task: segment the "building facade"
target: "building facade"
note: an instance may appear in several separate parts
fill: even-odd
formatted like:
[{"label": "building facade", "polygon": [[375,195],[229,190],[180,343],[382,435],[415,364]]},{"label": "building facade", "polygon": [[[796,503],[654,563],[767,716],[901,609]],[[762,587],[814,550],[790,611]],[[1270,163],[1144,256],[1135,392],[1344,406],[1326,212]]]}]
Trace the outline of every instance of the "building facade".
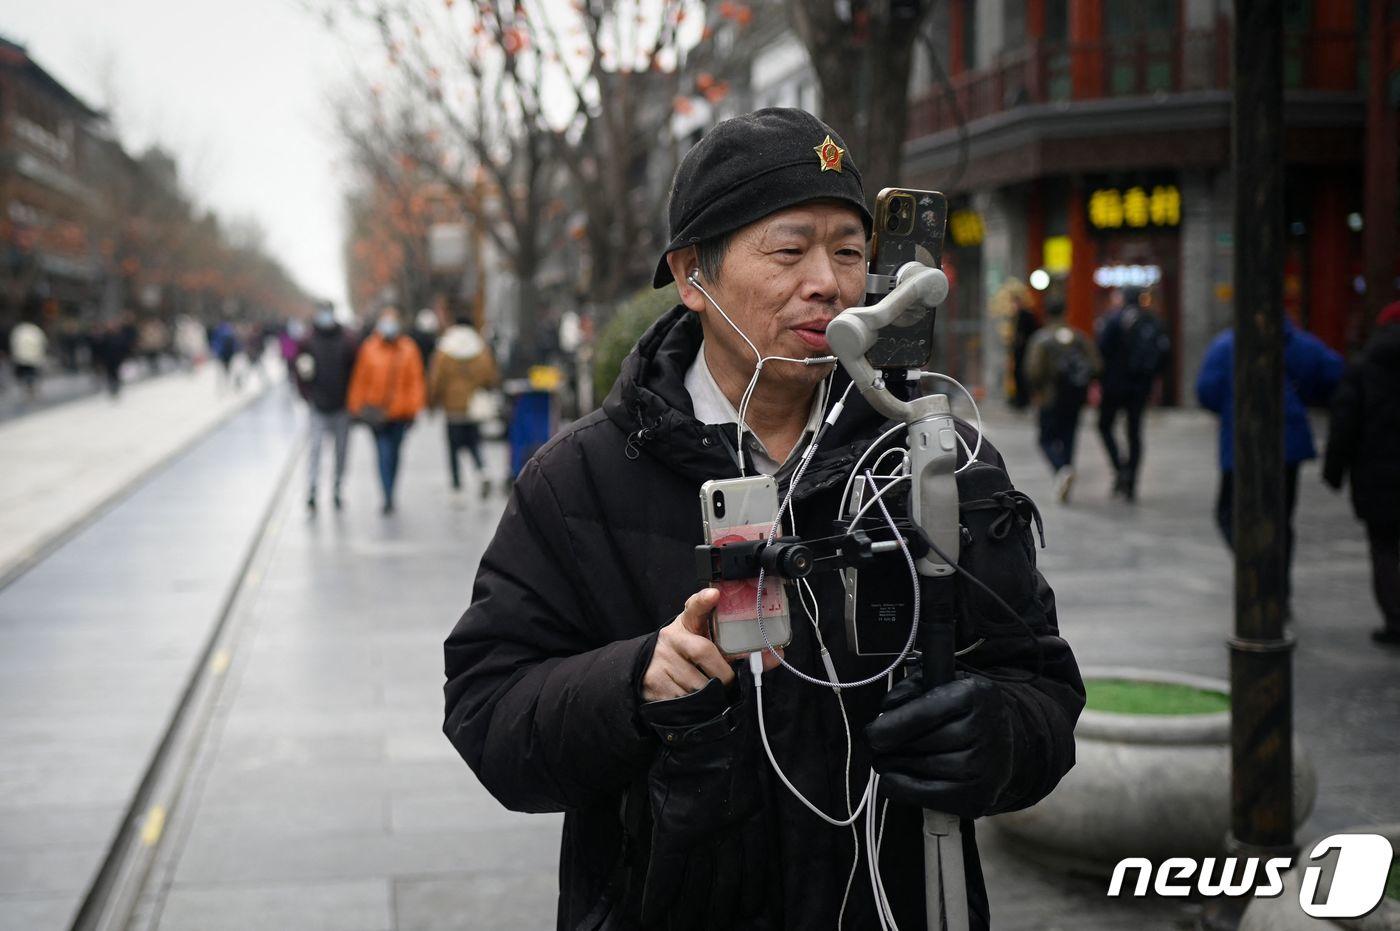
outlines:
[{"label": "building facade", "polygon": [[119,151],[104,137],[102,116],[71,93],[30,57],[23,47],[0,38],[0,251],[0,325],[11,326],[21,313],[54,315],[60,308],[72,310],[100,301],[103,281],[97,235],[107,212],[105,198],[94,181],[108,176],[120,167]]},{"label": "building facade", "polygon": [[[1233,198],[1230,165],[1232,23],[1227,0],[951,0],[940,8],[915,84],[904,168],[908,186],[945,190],[952,200],[946,264],[955,287],[944,313],[965,340],[980,333],[980,353],[963,346],[957,360],[972,379],[994,394],[1005,376],[1005,350],[998,318],[986,309],[1007,280],[1036,278],[1038,302],[1065,301],[1073,324],[1091,330],[1116,285],[1144,286],[1173,337],[1173,355],[1162,386],[1162,403],[1188,403],[1198,363],[1210,339],[1232,320]],[[1285,82],[1287,245],[1284,288],[1287,311],[1338,350],[1356,345],[1367,324],[1367,287],[1394,288],[1395,177],[1391,168],[1389,198],[1367,194],[1364,166],[1378,144],[1395,150],[1396,26],[1378,0],[1292,0],[1286,5]],[[1388,126],[1368,121],[1368,96],[1382,83]],[[1367,279],[1367,250],[1387,249],[1386,272]],[[1366,236],[1367,224],[1389,226],[1390,236]]]}]

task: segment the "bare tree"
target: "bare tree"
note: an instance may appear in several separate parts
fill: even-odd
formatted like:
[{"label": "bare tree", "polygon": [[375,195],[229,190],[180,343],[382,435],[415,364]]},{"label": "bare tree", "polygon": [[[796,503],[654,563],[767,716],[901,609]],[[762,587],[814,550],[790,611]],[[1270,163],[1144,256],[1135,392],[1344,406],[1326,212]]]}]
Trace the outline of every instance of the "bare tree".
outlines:
[{"label": "bare tree", "polygon": [[550,138],[556,154],[572,177],[586,217],[594,295],[603,300],[614,299],[647,278],[658,243],[653,241],[655,205],[647,202],[643,179],[666,131],[679,85],[679,29],[688,16],[696,15],[696,5],[678,0],[583,0],[574,4],[579,20],[573,25],[582,42],[570,50],[561,31],[536,0],[537,13],[525,18],[533,40],[545,46],[547,56],[561,63],[573,101],[573,115],[561,126],[551,126]]},{"label": "bare tree", "polygon": [[[656,166],[655,159],[671,155],[664,141],[678,82],[680,27],[703,7],[699,0],[578,0],[568,5],[549,0],[445,2],[445,9],[422,0],[357,0],[321,12],[333,22],[343,21],[347,9],[363,24],[371,24],[393,67],[435,127],[429,141],[437,154],[422,163],[441,167],[444,182],[458,187],[463,204],[487,226],[488,233],[510,260],[521,282],[522,322],[530,319],[530,290],[541,253],[563,234],[567,219],[551,207],[561,180],[568,179],[567,194],[581,214],[591,268],[585,285],[593,298],[607,302],[644,278],[655,248],[655,204],[646,200],[644,178],[669,174],[673,165]],[[485,198],[472,179],[479,166],[496,198]]]},{"label": "bare tree", "polygon": [[[424,192],[425,173],[414,153],[420,131],[411,108],[402,105],[389,112],[377,104],[368,110],[343,102],[336,109],[337,127],[358,182],[347,198],[347,218],[350,222],[350,293],[359,297],[361,305],[378,299],[383,290],[390,287],[408,308],[426,305],[431,296],[431,270],[428,251],[428,203]],[[374,287],[361,286],[368,280]],[[352,253],[358,247],[363,254]]]},{"label": "bare tree", "polygon": [[882,187],[898,183],[907,123],[909,80],[914,47],[923,21],[932,6],[931,0],[786,0],[790,19],[807,49],[821,88],[823,119],[843,133],[850,146],[860,154],[866,189],[872,195]]}]

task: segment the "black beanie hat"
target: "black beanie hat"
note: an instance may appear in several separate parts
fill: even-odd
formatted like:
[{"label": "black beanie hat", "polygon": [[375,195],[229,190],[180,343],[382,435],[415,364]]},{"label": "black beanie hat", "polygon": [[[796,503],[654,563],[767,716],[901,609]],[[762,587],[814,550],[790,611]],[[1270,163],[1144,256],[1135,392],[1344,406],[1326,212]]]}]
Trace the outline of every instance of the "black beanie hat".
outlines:
[{"label": "black beanie hat", "polygon": [[814,200],[833,200],[847,203],[859,213],[869,236],[873,222],[865,203],[860,175],[841,137],[815,116],[796,108],[767,108],[719,122],[684,156],[673,181],[669,204],[669,221],[671,240],[657,266],[653,287],[661,288],[674,279],[664,256],[678,249],[736,230],[778,211]]}]

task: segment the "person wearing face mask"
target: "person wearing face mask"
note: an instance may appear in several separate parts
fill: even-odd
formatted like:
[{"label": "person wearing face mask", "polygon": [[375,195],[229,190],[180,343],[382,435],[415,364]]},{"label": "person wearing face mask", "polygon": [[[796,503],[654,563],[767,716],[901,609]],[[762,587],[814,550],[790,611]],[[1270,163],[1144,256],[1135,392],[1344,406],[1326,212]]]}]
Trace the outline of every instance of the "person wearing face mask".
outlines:
[{"label": "person wearing face mask", "polygon": [[[671,240],[656,268],[656,288],[676,282],[679,302],[640,338],[601,409],[579,419],[536,453],[522,471],[476,576],[473,599],[445,643],[445,733],[488,791],[510,810],[563,813],[557,928],[758,930],[879,927],[873,883],[852,881],[866,867],[868,846],[814,816],[780,783],[759,744],[753,672],[720,652],[707,633],[719,592],[695,582],[695,547],[705,541],[697,493],[705,481],[761,473],[775,477],[781,499],[849,380],[828,358],[827,324],[843,309],[864,303],[870,216],[855,159],[835,130],[801,109],[769,108],[718,123],[686,154],[673,180],[669,213]],[[842,582],[836,572],[812,573],[810,601],[789,593],[794,615],[785,660],[810,676],[830,662],[843,681],[880,680],[843,691],[844,712],[829,689],[802,682],[762,654],[764,718],[774,757],[811,802],[831,817],[846,818],[872,767],[881,774],[878,805],[889,804],[879,859],[888,906],[903,931],[925,928],[922,806],[960,816],[973,929],[988,927],[988,909],[970,818],[1029,806],[1047,795],[1074,762],[1073,728],[1085,696],[1074,657],[1058,631],[1053,593],[1030,561],[1030,530],[1008,519],[1006,558],[988,578],[1018,617],[975,618],[958,680],[925,692],[913,676],[886,694],[883,657],[856,655],[845,641]],[[892,426],[853,391],[813,452],[791,497],[792,521],[808,537],[830,531],[852,465]],[[991,470],[1002,458],[984,439],[977,457]],[[977,431],[960,421],[957,428],[972,450]],[[872,455],[903,442],[892,435]]]},{"label": "person wearing face mask", "polygon": [[298,389],[310,408],[307,510],[316,511],[321,451],[325,439],[328,435],[334,440],[333,505],[339,511],[343,503],[341,494],[346,462],[350,417],[347,407],[347,396],[357,351],[357,342],[353,335],[336,321],[333,303],[325,301],[319,303],[314,313],[312,330],[298,342],[291,366]]},{"label": "person wearing face mask", "polygon": [[347,402],[350,415],[370,427],[374,436],[383,495],[382,514],[394,513],[394,492],[402,443],[407,431],[425,404],[425,382],[422,358],[417,346],[403,331],[398,310],[388,306],[380,313],[373,331],[361,345],[352,374]]}]

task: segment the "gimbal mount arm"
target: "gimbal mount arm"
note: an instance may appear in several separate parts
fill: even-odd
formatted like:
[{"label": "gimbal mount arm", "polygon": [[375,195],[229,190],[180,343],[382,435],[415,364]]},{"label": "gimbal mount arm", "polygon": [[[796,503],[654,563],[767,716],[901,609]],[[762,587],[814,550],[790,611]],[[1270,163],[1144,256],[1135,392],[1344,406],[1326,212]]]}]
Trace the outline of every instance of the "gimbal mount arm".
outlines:
[{"label": "gimbal mount arm", "polygon": [[[848,308],[831,321],[826,332],[828,343],[867,402],[886,417],[907,424],[911,472],[911,518],[924,535],[955,561],[959,553],[959,515],[956,482],[953,472],[956,465],[957,439],[947,395],[937,394],[901,401],[888,390],[883,375],[870,364],[865,355],[875,343],[880,329],[914,308],[936,306],[946,299],[949,284],[942,270],[910,262],[898,271],[896,287],[873,306]],[[931,550],[918,561],[920,575],[938,578],[952,575],[955,569]]]}]

